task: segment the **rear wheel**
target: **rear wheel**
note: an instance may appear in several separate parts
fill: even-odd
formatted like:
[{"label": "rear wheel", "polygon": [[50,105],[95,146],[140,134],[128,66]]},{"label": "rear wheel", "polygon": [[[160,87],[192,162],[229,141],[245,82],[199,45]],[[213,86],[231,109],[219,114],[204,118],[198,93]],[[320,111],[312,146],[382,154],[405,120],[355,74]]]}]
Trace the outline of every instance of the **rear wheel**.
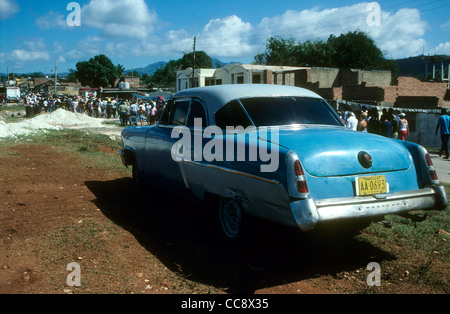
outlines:
[{"label": "rear wheel", "polygon": [[217,216],[218,230],[220,238],[227,244],[236,244],[240,242],[244,239],[246,231],[247,218],[244,211],[239,203],[235,200],[228,198],[220,198],[219,205],[217,211]]}]

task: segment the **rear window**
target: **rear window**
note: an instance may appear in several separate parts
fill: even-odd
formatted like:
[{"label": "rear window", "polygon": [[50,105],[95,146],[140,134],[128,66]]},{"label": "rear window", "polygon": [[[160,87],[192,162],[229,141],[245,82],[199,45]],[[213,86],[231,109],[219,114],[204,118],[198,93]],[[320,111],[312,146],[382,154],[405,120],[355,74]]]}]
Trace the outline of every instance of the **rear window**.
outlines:
[{"label": "rear window", "polygon": [[257,98],[240,99],[241,102],[248,115],[256,126],[269,126],[280,125],[303,124],[319,124],[326,125],[341,126],[342,124],[337,115],[325,102],[319,99],[296,97],[255,97]]},{"label": "rear window", "polygon": [[229,103],[224,106],[217,112],[215,114],[216,125],[224,130],[228,127],[234,127],[241,126],[245,128],[252,125],[245,112],[239,102],[235,100]]}]

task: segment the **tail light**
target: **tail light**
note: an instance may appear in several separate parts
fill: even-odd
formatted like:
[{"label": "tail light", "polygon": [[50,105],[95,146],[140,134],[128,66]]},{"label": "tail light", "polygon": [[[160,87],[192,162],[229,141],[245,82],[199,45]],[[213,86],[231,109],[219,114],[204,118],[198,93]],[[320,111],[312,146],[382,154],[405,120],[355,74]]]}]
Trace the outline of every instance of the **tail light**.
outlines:
[{"label": "tail light", "polygon": [[304,194],[308,194],[309,192],[309,190],[304,173],[304,171],[301,164],[299,160],[296,160],[294,163],[294,167],[295,175],[297,183],[297,189],[299,193]]},{"label": "tail light", "polygon": [[429,173],[432,179],[437,181],[438,179],[438,177],[436,171],[434,170],[434,166],[430,156],[428,152],[425,156],[425,157],[427,164]]}]

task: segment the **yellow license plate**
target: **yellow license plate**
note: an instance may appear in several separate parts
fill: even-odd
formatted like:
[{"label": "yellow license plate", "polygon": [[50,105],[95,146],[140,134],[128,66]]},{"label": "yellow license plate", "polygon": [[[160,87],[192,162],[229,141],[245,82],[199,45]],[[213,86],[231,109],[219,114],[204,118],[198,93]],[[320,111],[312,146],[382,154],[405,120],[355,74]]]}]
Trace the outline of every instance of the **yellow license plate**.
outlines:
[{"label": "yellow license plate", "polygon": [[385,176],[381,175],[380,176],[358,177],[356,179],[356,193],[358,196],[362,196],[379,194],[383,194],[388,192],[388,185],[386,181]]}]

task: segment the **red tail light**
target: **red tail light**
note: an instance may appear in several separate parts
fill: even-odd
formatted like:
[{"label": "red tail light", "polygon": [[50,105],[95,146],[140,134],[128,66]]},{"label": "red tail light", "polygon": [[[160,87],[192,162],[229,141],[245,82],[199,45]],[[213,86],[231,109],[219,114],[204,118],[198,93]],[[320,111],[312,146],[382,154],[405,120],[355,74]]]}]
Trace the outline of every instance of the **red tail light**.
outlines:
[{"label": "red tail light", "polygon": [[[436,171],[434,169],[433,164],[433,163],[429,154],[427,153],[425,156],[427,164],[429,168],[429,173],[433,181],[434,180],[438,180],[438,177]],[[432,166],[433,168],[431,168]]]},{"label": "red tail light", "polygon": [[309,193],[309,190],[304,173],[302,166],[299,160],[296,160],[294,163],[294,168],[297,184],[297,189],[299,193],[305,194]]},{"label": "red tail light", "polygon": [[426,157],[426,161],[428,166],[433,166],[433,163],[429,154],[427,153],[425,157]]},{"label": "red tail light", "polygon": [[295,174],[297,176],[304,176],[304,172],[300,162],[299,160],[296,160],[294,164]]}]

